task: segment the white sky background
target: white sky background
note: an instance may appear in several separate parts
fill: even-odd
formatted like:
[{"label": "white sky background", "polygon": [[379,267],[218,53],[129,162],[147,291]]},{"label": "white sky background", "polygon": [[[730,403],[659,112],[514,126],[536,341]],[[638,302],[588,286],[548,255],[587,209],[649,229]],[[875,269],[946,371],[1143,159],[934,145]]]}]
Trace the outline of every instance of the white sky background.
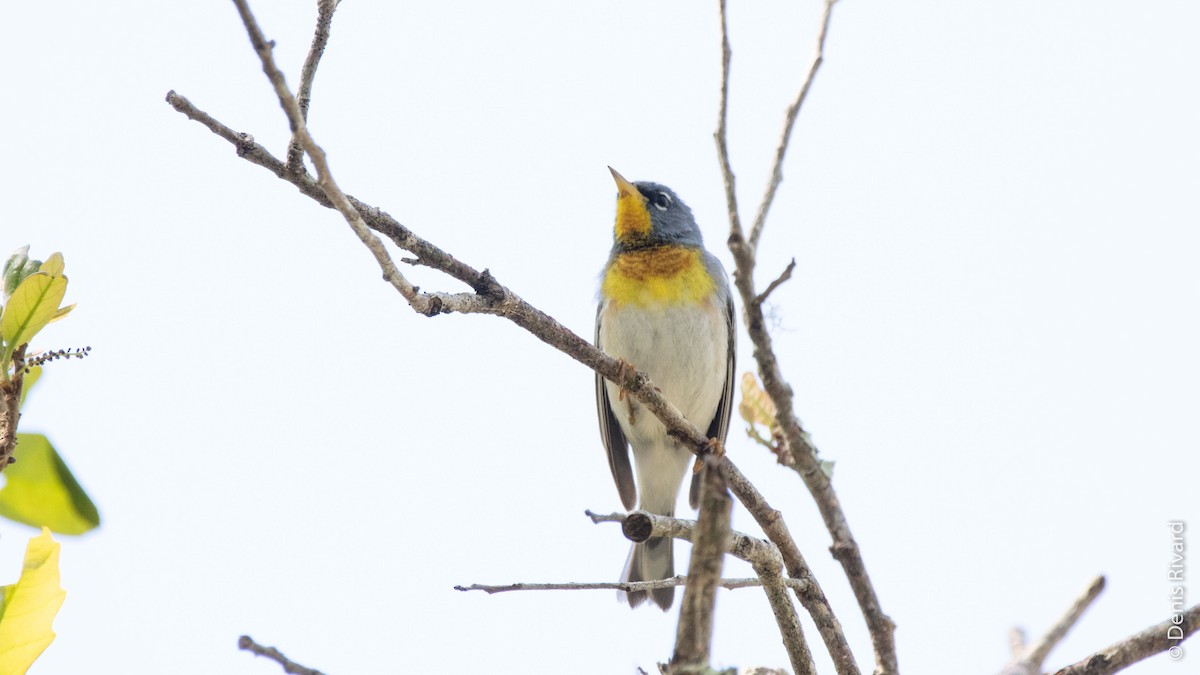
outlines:
[{"label": "white sky background", "polygon": [[[280,673],[280,668],[235,649],[243,632],[331,675],[410,672],[629,673],[670,656],[677,612],[629,611],[608,592],[460,594],[453,584],[616,579],[629,546],[615,526],[592,526],[582,512],[620,507],[597,435],[591,373],[503,320],[480,316],[424,318],[408,310],[338,215],[317,205],[163,102],[169,88],[283,156],[288,128],[230,2],[146,3],[126,13],[111,3],[9,3],[6,20],[0,249],[63,250],[77,311],[45,332],[43,347],[93,346],[87,361],[52,364],[26,408],[23,429],[47,432],[101,508],[103,529],[80,539],[61,538],[66,601],[36,673]],[[1110,586],[1050,661],[1057,668],[1168,616],[1168,520],[1200,527],[1195,429],[1200,377],[1197,259],[1200,249],[1199,7],[1195,2],[844,2],[836,8],[823,69],[800,119],[761,253],[760,287],[796,256],[797,276],[773,296],[777,348],[807,430],[836,469],[835,483],[885,609],[894,619],[904,673],[994,673],[1005,663],[1010,625],[1043,632],[1099,572]],[[610,244],[615,191],[605,166],[672,186],[693,208],[713,250],[727,263],[725,208],[714,147],[720,42],[715,2],[344,3],[339,10],[316,84],[310,124],[342,187],[481,269],[588,338],[592,331],[596,279]],[[733,61],[729,135],[744,217],[753,215],[783,114],[810,56],[820,3],[731,2]],[[803,484],[741,435],[731,433],[730,455],[785,514],[868,672],[872,659],[865,628]],[[788,662],[760,591],[720,592],[714,650],[717,665],[784,665]],[[253,7],[294,87],[315,20],[315,2],[256,2]],[[0,579],[15,579],[29,528],[0,522]],[[1155,657],[1130,672],[1181,675],[1200,662],[1200,643],[1188,643],[1190,666]],[[429,290],[461,288],[425,269],[411,275]],[[811,622],[808,633],[824,673],[831,669]],[[754,522],[739,510],[734,526],[755,532]],[[739,371],[753,367],[743,335]]]}]

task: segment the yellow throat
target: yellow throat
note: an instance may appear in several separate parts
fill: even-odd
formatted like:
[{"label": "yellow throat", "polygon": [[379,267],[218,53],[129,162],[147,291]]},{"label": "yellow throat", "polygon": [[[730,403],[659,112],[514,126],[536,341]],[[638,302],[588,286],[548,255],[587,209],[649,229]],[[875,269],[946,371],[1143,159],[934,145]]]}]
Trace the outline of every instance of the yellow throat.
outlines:
[{"label": "yellow throat", "polygon": [[619,190],[615,228],[615,236],[619,242],[631,244],[647,240],[652,228],[651,218],[646,206],[646,199],[634,185],[625,179],[616,171],[609,167]]},{"label": "yellow throat", "polygon": [[711,300],[717,285],[706,268],[699,249],[681,246],[664,245],[620,253],[613,260],[605,272],[600,291],[608,299],[621,305],[640,307],[658,307],[683,304],[698,304]]}]

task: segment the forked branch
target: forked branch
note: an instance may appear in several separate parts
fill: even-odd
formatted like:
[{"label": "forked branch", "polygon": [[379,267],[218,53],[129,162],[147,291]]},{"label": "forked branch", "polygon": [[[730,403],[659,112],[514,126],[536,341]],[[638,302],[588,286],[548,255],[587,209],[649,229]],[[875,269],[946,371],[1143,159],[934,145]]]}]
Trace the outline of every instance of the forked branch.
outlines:
[{"label": "forked branch", "polygon": [[1175,662],[1185,657],[1181,643],[1200,630],[1200,605],[1196,605],[1164,621],[1149,627],[1086,658],[1077,663],[1057,671],[1054,675],[1110,675],[1151,656],[1165,652]]},{"label": "forked branch", "polygon": [[[800,475],[817,504],[833,542],[831,551],[843,567],[866,621],[872,639],[877,675],[894,675],[898,672],[894,636],[894,623],[882,610],[857,544],[852,535],[839,501],[817,458],[817,452],[795,413],[792,389],[784,379],[767,329],[762,307],[768,293],[757,294],[753,277],[756,261],[756,244],[782,176],[781,164],[790,141],[792,128],[821,63],[834,0],[826,0],[814,57],[795,101],[785,117],[784,131],[776,152],[772,176],[748,240],[743,230],[736,201],[735,178],[729,159],[726,139],[729,71],[731,59],[725,1],[719,0],[722,41],[722,77],[717,129],[715,133],[719,162],[724,180],[730,223],[729,247],[735,262],[734,282],[743,303],[745,320],[764,389],[776,407],[776,420],[788,447],[778,456]],[[829,640],[830,633],[822,632],[840,674],[858,672],[848,648]],[[789,567],[789,574],[796,577],[797,571]]]}]

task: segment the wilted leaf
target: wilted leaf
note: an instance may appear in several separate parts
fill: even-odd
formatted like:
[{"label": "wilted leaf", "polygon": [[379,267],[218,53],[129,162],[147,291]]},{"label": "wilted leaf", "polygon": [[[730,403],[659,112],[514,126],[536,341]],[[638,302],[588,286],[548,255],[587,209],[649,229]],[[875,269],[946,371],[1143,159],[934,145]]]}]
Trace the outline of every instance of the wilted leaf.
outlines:
[{"label": "wilted leaf", "polygon": [[742,375],[741,384],[742,399],[739,405],[739,413],[745,421],[753,425],[758,424],[769,426],[775,423],[776,409],[770,398],[759,386],[755,375],[749,371]]},{"label": "wilted leaf", "polygon": [[17,446],[14,455],[17,461],[6,468],[3,474],[8,480],[0,492],[0,516],[35,527],[47,527],[56,533],[76,535],[92,530],[100,524],[98,510],[46,437],[40,434],[19,433]]},{"label": "wilted leaf", "polygon": [[[776,411],[775,405],[765,391],[759,386],[755,375],[751,372],[745,372],[741,379],[741,392],[742,396],[738,408],[740,416],[749,424],[747,434],[757,442],[769,448],[774,446],[770,438],[774,435]],[[766,439],[758,432],[758,425],[766,426],[769,432]]]},{"label": "wilted leaf", "polygon": [[49,529],[43,528],[42,533],[29,541],[20,578],[17,582],[0,588],[0,673],[22,675],[54,639],[52,623],[67,594],[60,586],[59,561],[60,545],[52,539]]}]

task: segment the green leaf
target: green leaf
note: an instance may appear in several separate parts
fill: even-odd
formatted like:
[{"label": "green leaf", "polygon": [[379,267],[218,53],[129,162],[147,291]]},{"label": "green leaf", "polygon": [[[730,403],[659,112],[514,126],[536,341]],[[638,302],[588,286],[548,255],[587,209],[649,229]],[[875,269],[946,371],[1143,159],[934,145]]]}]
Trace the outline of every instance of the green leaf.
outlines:
[{"label": "green leaf", "polygon": [[55,638],[51,625],[67,595],[60,585],[59,560],[60,544],[54,541],[49,531],[43,527],[41,535],[31,538],[27,546],[22,572],[17,582],[0,588],[0,673],[23,675]]},{"label": "green leaf", "polygon": [[0,516],[35,527],[47,527],[56,533],[75,535],[82,534],[99,526],[100,518],[97,508],[76,480],[65,463],[44,435],[17,433],[18,442],[14,455],[16,462],[5,468],[3,475],[8,481],[0,491]]},{"label": "green leaf", "polygon": [[51,275],[45,272],[38,272],[26,278],[14,292],[4,308],[3,314],[0,318],[0,335],[3,339],[5,352],[1,357],[6,363],[18,346],[26,343],[52,319],[59,310],[59,305],[65,296],[67,285],[67,277]]},{"label": "green leaf", "polygon": [[19,405],[23,408],[25,399],[28,393],[41,376],[43,370],[42,366],[33,366],[28,373],[24,375],[23,384]]}]

